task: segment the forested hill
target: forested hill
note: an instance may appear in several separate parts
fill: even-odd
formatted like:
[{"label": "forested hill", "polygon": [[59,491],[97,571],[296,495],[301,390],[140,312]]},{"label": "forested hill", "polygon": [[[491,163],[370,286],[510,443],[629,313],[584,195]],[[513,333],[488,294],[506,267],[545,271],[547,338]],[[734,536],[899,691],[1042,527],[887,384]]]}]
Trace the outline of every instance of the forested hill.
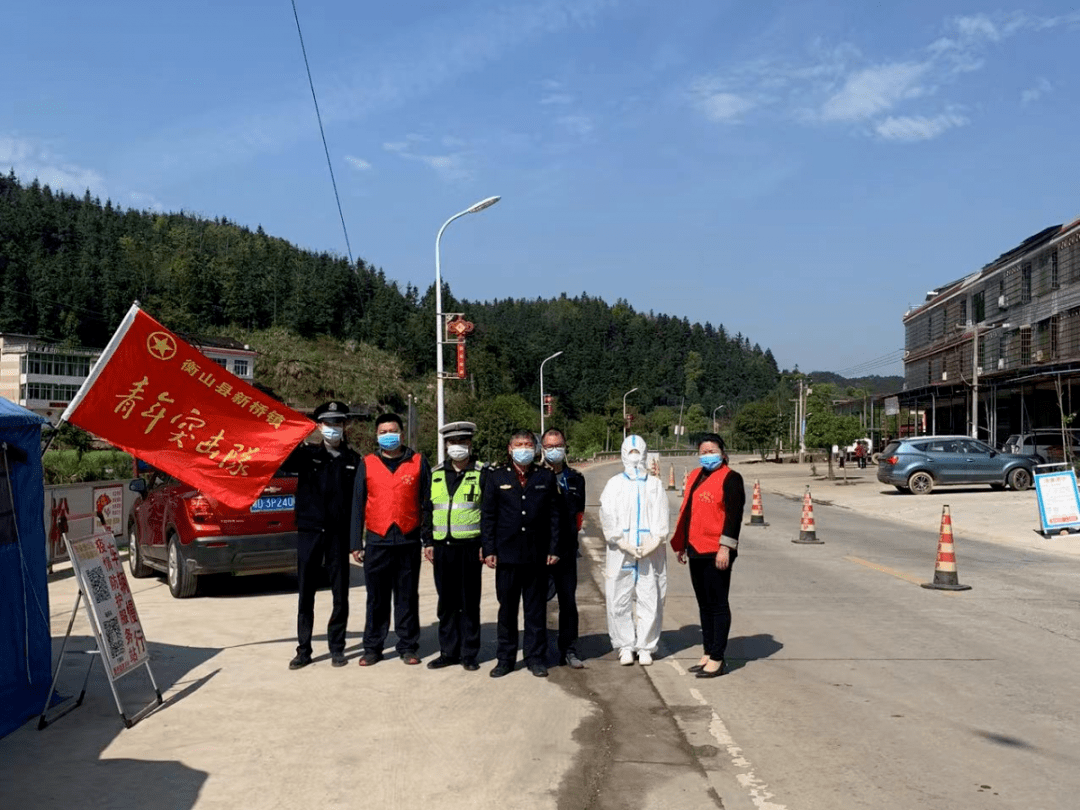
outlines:
[{"label": "forested hill", "polygon": [[901,390],[905,379],[901,376],[887,376],[873,375],[855,378],[846,378],[832,372],[816,371],[809,374],[810,378],[815,381],[835,384],[839,389],[844,390],[855,388],[864,390],[871,394],[890,394]]},{"label": "forested hill", "polygon": [[[30,334],[102,348],[133,301],[172,329],[193,333],[227,329],[262,330],[280,326],[302,337],[326,336],[369,344],[396,355],[407,380],[434,372],[432,287],[423,294],[409,284],[404,288],[361,259],[353,265],[340,256],[300,250],[284,240],[219,219],[121,209],[92,197],[56,193],[36,182],[24,184],[12,173],[0,177],[0,331]],[[779,376],[773,356],[741,335],[728,335],[722,326],[691,324],[684,318],[636,312],[622,300],[612,305],[589,295],[532,300],[458,301],[444,286],[444,311],[462,311],[477,328],[467,341],[468,367],[477,397],[520,394],[537,403],[540,361],[561,349],[563,356],[545,367],[545,390],[558,396],[558,411],[571,420],[588,413],[613,413],[627,390],[638,387],[631,402],[643,412],[658,405],[691,406],[706,413],[723,404],[731,410],[774,389]]]}]

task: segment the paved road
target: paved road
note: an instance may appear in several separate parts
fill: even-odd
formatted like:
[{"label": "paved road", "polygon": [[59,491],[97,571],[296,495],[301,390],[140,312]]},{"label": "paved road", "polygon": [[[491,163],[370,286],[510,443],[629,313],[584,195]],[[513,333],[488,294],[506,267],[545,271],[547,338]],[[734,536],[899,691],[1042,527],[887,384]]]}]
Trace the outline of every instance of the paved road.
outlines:
[{"label": "paved road", "polygon": [[[0,740],[0,808],[193,808],[398,807],[664,810],[724,808],[1074,808],[1080,791],[1077,742],[1080,558],[1030,545],[1030,494],[960,493],[972,521],[982,509],[998,509],[998,523],[1017,530],[980,540],[957,526],[960,579],[974,588],[960,595],[924,590],[916,584],[932,578],[937,539],[938,493],[928,499],[889,500],[869,482],[843,489],[846,508],[818,504],[815,515],[822,546],[795,546],[804,473],[744,468],[748,480],[762,473],[768,529],[746,528],[734,575],[731,674],[702,683],[684,672],[699,656],[697,617],[686,571],[671,560],[662,658],[651,668],[619,667],[607,639],[602,597],[591,555],[601,552],[594,507],[603,482],[618,465],[597,465],[586,470],[591,495],[579,592],[585,671],[556,667],[545,681],[522,671],[492,682],[495,608],[493,578],[484,573],[484,667],[477,673],[404,666],[392,656],[372,669],[333,669],[325,656],[300,673],[285,669],[295,642],[295,580],[252,578],[212,584],[202,598],[174,601],[160,578],[132,581],[167,705],[130,730],[122,730],[100,669],[92,679],[85,705],[41,733],[30,724]],[[73,581],[60,573],[49,586],[55,637],[62,636],[74,597]],[[421,588],[422,653],[435,655],[435,594],[427,573]],[[357,655],[363,620],[363,576],[354,566],[349,655]],[[65,665],[68,688],[80,681],[82,660]],[[75,648],[89,647],[85,619],[78,618]],[[140,698],[138,682],[123,680],[121,692],[133,702]],[[880,519],[902,503],[908,523]],[[328,613],[329,593],[322,591],[317,602],[318,622]],[[819,483],[814,498],[841,501]]]},{"label": "paved road", "polygon": [[[733,577],[732,602],[735,617],[729,651],[732,673],[716,681],[697,681],[683,670],[698,658],[696,608],[685,569],[672,565],[665,618],[664,651],[668,654],[646,673],[683,732],[725,808],[908,808],[1006,807],[1073,808],[1080,790],[1077,666],[1080,662],[1080,566],[1074,557],[968,539],[957,539],[960,579],[974,589],[958,594],[926,590],[917,584],[932,579],[938,534],[826,506],[815,507],[820,546],[795,546],[802,503],[774,496],[766,501],[767,528],[745,528]],[[590,472],[590,489],[595,493],[610,467]]]}]

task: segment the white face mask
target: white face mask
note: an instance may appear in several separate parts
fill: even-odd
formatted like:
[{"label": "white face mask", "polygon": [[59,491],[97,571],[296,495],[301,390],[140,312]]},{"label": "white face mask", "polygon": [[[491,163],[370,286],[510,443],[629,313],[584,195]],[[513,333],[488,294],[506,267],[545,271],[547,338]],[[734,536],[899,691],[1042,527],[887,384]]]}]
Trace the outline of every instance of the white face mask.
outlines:
[{"label": "white face mask", "polygon": [[340,442],[343,436],[343,427],[323,423],[320,427],[320,431],[325,441],[331,444],[336,444]]},{"label": "white face mask", "polygon": [[471,449],[469,445],[453,444],[447,445],[447,453],[452,460],[459,461],[467,459],[471,453]]}]

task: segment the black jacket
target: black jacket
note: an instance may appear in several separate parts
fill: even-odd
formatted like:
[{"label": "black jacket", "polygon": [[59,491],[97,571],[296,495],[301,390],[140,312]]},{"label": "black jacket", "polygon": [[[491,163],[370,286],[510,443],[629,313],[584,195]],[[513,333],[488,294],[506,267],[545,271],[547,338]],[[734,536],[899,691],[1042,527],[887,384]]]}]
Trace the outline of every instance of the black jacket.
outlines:
[{"label": "black jacket", "polygon": [[[552,470],[556,478],[561,499],[561,514],[558,549],[556,553],[561,559],[576,557],[578,553],[578,537],[579,533],[578,516],[585,511],[586,499],[585,479],[581,473],[565,464],[562,476]],[[565,479],[565,486],[560,479]]]},{"label": "black jacket", "polygon": [[485,557],[496,555],[500,564],[543,564],[548,556],[557,554],[561,513],[561,503],[554,475],[549,469],[530,464],[524,488],[520,483],[513,465],[508,462],[490,469],[484,487],[481,504],[481,538]]},{"label": "black jacket", "polygon": [[334,532],[346,536],[349,530],[355,477],[360,465],[360,455],[343,441],[339,446],[340,453],[336,457],[330,453],[322,442],[315,444],[305,442],[298,446],[282,465],[282,470],[298,474],[295,510],[298,531]]}]

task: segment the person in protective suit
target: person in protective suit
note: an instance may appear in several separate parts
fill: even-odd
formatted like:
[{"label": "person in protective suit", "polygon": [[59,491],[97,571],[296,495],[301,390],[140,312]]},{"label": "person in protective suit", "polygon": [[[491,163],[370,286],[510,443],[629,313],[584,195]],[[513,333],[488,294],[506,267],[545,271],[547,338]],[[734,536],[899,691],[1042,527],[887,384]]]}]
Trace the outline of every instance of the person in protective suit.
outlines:
[{"label": "person in protective suit", "polygon": [[640,436],[630,435],[623,441],[621,453],[624,470],[607,482],[600,498],[600,520],[607,547],[605,566],[605,588],[609,634],[613,648],[619,651],[619,664],[633,665],[635,651],[642,666],[650,665],[659,643],[667,581],[665,541],[669,530],[669,509],[667,496],[659,479],[646,473],[646,444]]},{"label": "person in protective suit", "polygon": [[360,460],[359,454],[348,445],[343,432],[350,410],[344,402],[330,401],[317,407],[313,413],[323,440],[318,443],[302,443],[283,463],[282,470],[298,473],[295,508],[298,535],[297,552],[298,587],[297,654],[289,663],[289,669],[300,669],[312,663],[312,643],[315,593],[322,578],[324,565],[328,572],[334,602],[326,631],[333,667],[344,666],[347,662],[344,652],[349,608],[349,532],[354,481]]},{"label": "person in protective suit", "polygon": [[480,503],[488,469],[473,454],[472,445],[476,424],[459,420],[446,425],[439,430],[445,443],[447,459],[432,471],[431,494],[433,513],[432,541],[424,547],[424,557],[434,566],[434,580],[438,596],[437,608],[440,655],[426,664],[429,669],[439,669],[460,663],[466,671],[478,671],[477,657],[480,647],[480,607],[483,557],[480,536]]}]

